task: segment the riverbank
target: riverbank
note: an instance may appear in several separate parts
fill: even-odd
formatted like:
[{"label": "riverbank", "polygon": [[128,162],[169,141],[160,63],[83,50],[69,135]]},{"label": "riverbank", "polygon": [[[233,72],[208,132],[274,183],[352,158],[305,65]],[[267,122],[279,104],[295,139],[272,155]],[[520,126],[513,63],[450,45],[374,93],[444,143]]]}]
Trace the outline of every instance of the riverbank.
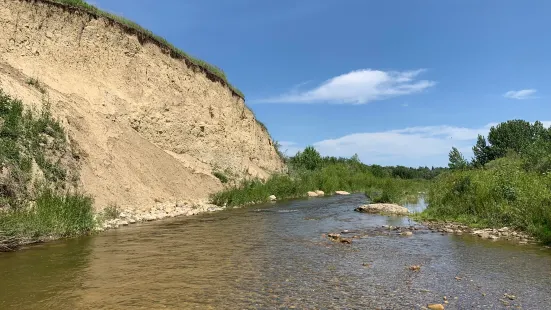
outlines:
[{"label": "riverbank", "polygon": [[429,207],[416,218],[422,221],[446,223],[455,223],[471,227],[475,230],[486,229],[498,230],[507,227],[534,237],[541,242],[547,244],[551,244],[551,178],[546,174],[525,170],[523,166],[524,162],[520,157],[507,157],[495,160],[483,168],[467,170],[460,170],[443,174],[433,182],[428,193]]},{"label": "riverbank", "polygon": [[149,209],[145,209],[131,208],[111,210],[109,211],[110,215],[108,217],[105,210],[95,215],[97,222],[94,231],[99,232],[111,229],[115,229],[123,226],[127,226],[142,222],[147,222],[183,216],[190,216],[199,214],[224,210],[226,208],[211,204],[206,201],[199,201],[194,203],[178,204],[167,204],[154,206]]},{"label": "riverbank", "polygon": [[463,235],[471,235],[479,237],[482,239],[495,241],[500,240],[505,240],[517,242],[520,244],[536,244],[538,243],[536,238],[523,231],[513,229],[508,227],[494,228],[476,228],[459,223],[435,221],[420,221],[419,223],[430,230],[444,234]]}]

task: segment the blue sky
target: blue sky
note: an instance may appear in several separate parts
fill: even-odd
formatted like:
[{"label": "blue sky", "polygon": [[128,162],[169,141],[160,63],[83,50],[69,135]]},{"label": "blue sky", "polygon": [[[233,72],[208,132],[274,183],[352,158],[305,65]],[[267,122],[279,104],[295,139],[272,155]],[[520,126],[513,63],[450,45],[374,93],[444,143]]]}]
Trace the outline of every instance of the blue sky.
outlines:
[{"label": "blue sky", "polygon": [[540,120],[550,125],[551,38],[548,32],[551,27],[551,1],[475,0],[454,1],[430,0],[350,0],[346,1],[326,0],[187,0],[164,0],[160,6],[156,0],[95,0],[89,2],[109,11],[135,21],[189,53],[222,68],[231,82],[246,94],[247,103],[290,155],[307,145],[314,145],[323,155],[350,156],[357,152],[363,162],[370,164],[418,166],[447,166],[449,148],[456,146],[469,158],[477,134],[486,134],[491,125],[510,119]]}]

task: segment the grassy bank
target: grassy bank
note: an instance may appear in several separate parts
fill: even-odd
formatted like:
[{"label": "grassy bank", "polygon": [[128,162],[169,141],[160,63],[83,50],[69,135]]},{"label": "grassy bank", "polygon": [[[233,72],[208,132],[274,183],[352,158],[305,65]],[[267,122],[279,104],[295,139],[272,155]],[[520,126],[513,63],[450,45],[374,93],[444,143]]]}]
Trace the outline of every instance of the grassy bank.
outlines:
[{"label": "grassy bank", "polygon": [[523,162],[518,158],[503,158],[493,161],[487,168],[457,171],[441,175],[432,185],[428,194],[429,207],[421,215],[420,219],[431,220],[445,220],[457,222],[476,227],[487,227],[494,228],[509,227],[526,231],[540,240],[547,243],[551,242],[551,177],[540,173],[527,171],[522,168]]},{"label": "grassy bank", "polygon": [[420,219],[431,220],[444,220],[458,222],[475,227],[484,227],[495,228],[508,227],[527,232],[546,244],[551,242],[551,129],[546,129],[539,121],[533,124],[519,120],[513,120],[492,127],[487,140],[480,135],[477,143],[473,148],[475,156],[471,162],[467,162],[455,148],[450,153],[450,167],[455,167],[451,172],[440,175],[431,186],[428,195],[428,208],[420,215]]},{"label": "grassy bank", "polygon": [[79,178],[76,168],[78,164],[73,150],[60,123],[52,117],[47,105],[40,111],[25,110],[21,101],[9,97],[0,90],[0,251],[12,250],[21,244],[30,243],[42,240],[77,235],[90,230],[94,227],[91,198],[76,193],[76,184]]},{"label": "grassy bank", "polygon": [[91,198],[78,194],[61,194],[55,193],[51,190],[45,189],[36,197],[32,207],[21,208],[4,211],[0,216],[0,251],[9,251],[14,249],[23,244],[39,242],[45,240],[76,236],[87,233],[94,227],[95,223]]},{"label": "grassy bank", "polygon": [[274,195],[279,199],[306,197],[308,191],[323,190],[327,195],[339,190],[351,192],[364,192],[373,202],[385,202],[404,203],[408,201],[416,200],[419,191],[422,191],[428,187],[429,181],[424,179],[403,179],[386,175],[378,176],[372,171],[380,168],[361,164],[357,159],[348,159],[322,158],[314,149],[310,149],[305,156],[311,158],[304,158],[304,152],[288,159],[289,173],[285,174],[274,175],[264,182],[257,180],[251,180],[243,181],[239,186],[235,186],[212,196],[213,203],[222,206],[238,206],[269,201],[269,195]]},{"label": "grassy bank", "polygon": [[142,27],[136,23],[125,18],[104,11],[82,0],[41,0],[39,1],[50,3],[56,3],[70,6],[89,13],[93,15],[106,18],[121,25],[128,30],[135,32],[143,40],[148,40],[156,43],[162,47],[168,48],[173,56],[188,60],[191,64],[203,69],[207,72],[218,78],[222,83],[226,85],[238,96],[244,99],[244,94],[237,88],[230,84],[223,70],[211,64],[190,55],[179,49],[163,38]]}]

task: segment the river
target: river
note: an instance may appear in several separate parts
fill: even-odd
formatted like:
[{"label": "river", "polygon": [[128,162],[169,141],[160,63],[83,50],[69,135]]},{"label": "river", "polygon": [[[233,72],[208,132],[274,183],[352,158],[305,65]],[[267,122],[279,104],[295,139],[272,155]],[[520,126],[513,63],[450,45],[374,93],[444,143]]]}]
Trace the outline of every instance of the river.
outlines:
[{"label": "river", "polygon": [[[410,237],[399,236],[380,228],[384,225],[414,225],[410,219],[357,213],[352,210],[367,200],[362,194],[282,202],[142,224],[97,235],[49,243],[13,253],[0,253],[0,309],[292,309],[418,309],[430,303],[441,303],[448,309],[551,309],[551,251],[540,246],[531,245],[519,246],[503,241],[489,241],[470,236],[452,236],[420,230]],[[351,245],[330,241],[323,234],[348,230],[363,237],[353,240]],[[408,269],[413,265],[422,266],[417,272]]]}]

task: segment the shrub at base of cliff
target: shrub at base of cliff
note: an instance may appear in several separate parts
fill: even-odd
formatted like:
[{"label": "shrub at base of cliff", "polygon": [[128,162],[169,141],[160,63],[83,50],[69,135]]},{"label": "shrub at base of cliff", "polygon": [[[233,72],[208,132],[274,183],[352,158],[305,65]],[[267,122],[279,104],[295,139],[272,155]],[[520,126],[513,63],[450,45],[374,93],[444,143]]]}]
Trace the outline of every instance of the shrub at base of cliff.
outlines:
[{"label": "shrub at base of cliff", "polygon": [[67,194],[63,195],[55,193],[49,189],[44,189],[38,195],[33,207],[11,210],[6,212],[0,216],[0,251],[12,250],[18,246],[23,244],[39,242],[43,240],[75,236],[83,234],[91,230],[95,224],[91,198],[78,194]]},{"label": "shrub at base of cliff", "polygon": [[21,102],[6,95],[0,89],[0,251],[13,249],[17,244],[33,242],[45,238],[63,237],[78,234],[93,228],[92,207],[91,199],[75,192],[78,178],[78,161],[68,141],[64,130],[58,121],[54,119],[46,105],[40,113],[25,111]]},{"label": "shrub at base of cliff", "polygon": [[510,156],[490,162],[482,169],[456,171],[441,175],[431,187],[429,192],[428,199],[429,206],[421,216],[424,219],[450,220],[467,224],[474,226],[499,228],[505,226],[526,231],[544,242],[551,242],[551,177],[547,174],[523,170],[524,161],[517,156]]}]

